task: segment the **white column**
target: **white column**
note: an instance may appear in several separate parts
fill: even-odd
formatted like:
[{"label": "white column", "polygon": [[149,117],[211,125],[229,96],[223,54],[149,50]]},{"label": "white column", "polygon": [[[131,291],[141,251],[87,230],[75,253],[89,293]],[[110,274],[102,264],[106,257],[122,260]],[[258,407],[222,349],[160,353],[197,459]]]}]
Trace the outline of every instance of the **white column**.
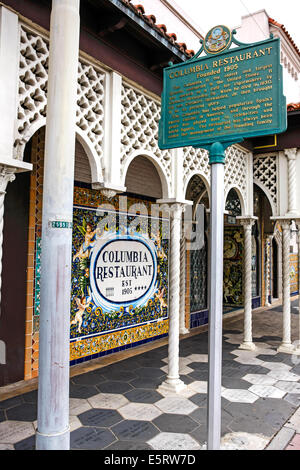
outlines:
[{"label": "white column", "polygon": [[271,254],[271,250],[272,240],[273,236],[268,235],[266,238],[266,254],[265,271],[266,275],[265,280],[265,306],[270,306],[269,300],[269,296],[271,292],[271,284],[270,286],[271,280],[270,272],[271,268],[271,258],[270,260]]},{"label": "white column", "polygon": [[185,325],[185,301],[186,279],[186,248],[185,235],[183,232],[182,235],[180,245],[180,334],[184,335],[185,334],[189,333],[189,331]]},{"label": "white column", "polygon": [[167,206],[170,214],[170,252],[169,285],[169,332],[168,355],[168,372],[166,380],[158,387],[158,390],[165,394],[177,393],[184,389],[187,386],[180,380],[179,373],[179,317],[180,295],[180,243],[181,229],[182,213],[184,209],[184,205],[176,202]]},{"label": "white column", "polygon": [[38,424],[36,436],[36,449],[41,450],[68,450],[70,445],[69,414],[69,343],[72,230],[74,171],[75,135],[78,57],[79,49],[79,0],[52,0],[52,8],[50,30],[50,48],[45,153],[44,183],[43,190],[42,246],[41,259],[41,297],[38,404]]},{"label": "white column", "polygon": [[296,183],[297,185],[296,176],[296,164],[297,148],[292,148],[290,149],[285,149],[285,154],[288,160],[288,186],[287,184],[288,190],[288,214],[297,214],[296,193]]},{"label": "white column", "polygon": [[238,217],[241,224],[244,228],[244,342],[240,345],[240,349],[251,350],[255,350],[256,347],[252,340],[252,286],[251,279],[252,271],[251,267],[252,251],[252,227],[255,222],[256,218],[252,217]]},{"label": "white column", "polygon": [[294,348],[291,343],[291,312],[290,289],[290,225],[291,219],[280,219],[280,223],[282,228],[282,260],[283,282],[283,290],[282,294],[283,306],[283,335],[282,342],[278,349],[279,352],[292,353]]},{"label": "white column", "polygon": [[[127,191],[126,189],[121,183],[121,166],[120,153],[121,131],[122,82],[122,77],[114,71],[106,74],[106,94],[104,120],[105,118],[104,127],[105,131],[104,146],[104,158],[105,162],[104,175],[104,182],[99,185],[98,182],[92,186],[95,188],[99,187],[109,191],[115,191],[115,193]],[[105,194],[109,196],[109,192]]]},{"label": "white column", "polygon": [[0,97],[1,120],[0,133],[0,162],[2,163],[13,158],[14,140],[14,133],[17,114],[17,100],[18,80],[19,58],[19,45],[20,41],[19,32],[18,16],[14,13],[4,7],[0,7]]},{"label": "white column", "polygon": [[300,355],[300,219],[296,219],[296,222],[298,230],[298,235],[297,233],[298,239],[298,342],[296,348],[294,352],[295,353],[298,355]]}]

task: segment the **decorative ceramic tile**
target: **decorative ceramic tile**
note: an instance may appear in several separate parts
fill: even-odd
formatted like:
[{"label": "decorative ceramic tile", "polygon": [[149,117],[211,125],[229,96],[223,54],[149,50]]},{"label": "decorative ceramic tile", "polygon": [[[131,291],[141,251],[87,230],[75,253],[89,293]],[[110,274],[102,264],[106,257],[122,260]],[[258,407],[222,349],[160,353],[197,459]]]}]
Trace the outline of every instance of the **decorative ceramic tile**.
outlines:
[{"label": "decorative ceramic tile", "polygon": [[242,403],[254,403],[258,398],[258,396],[252,393],[247,390],[237,389],[226,389],[222,391],[222,397],[226,398],[227,400],[231,402]]},{"label": "decorative ceramic tile", "polygon": [[80,358],[97,354],[123,346],[149,339],[158,336],[168,334],[168,319],[160,322],[143,325],[139,327],[118,331],[113,334],[105,334],[103,335],[75,341],[70,343],[70,360],[75,360]]},{"label": "decorative ceramic tile", "polygon": [[254,385],[274,385],[276,382],[276,378],[273,378],[268,375],[256,374],[248,374],[241,378],[244,380]]},{"label": "decorative ceramic tile", "polygon": [[162,432],[158,435],[152,439],[147,442],[153,449],[158,450],[200,450],[201,447],[191,436],[187,434]]},{"label": "decorative ceramic tile", "polygon": [[163,413],[155,406],[151,404],[135,403],[129,403],[119,409],[119,413],[126,419],[146,421],[151,421]]},{"label": "decorative ceramic tile", "polygon": [[197,410],[197,406],[187,399],[182,397],[172,396],[168,396],[155,403],[156,406],[165,413],[171,413],[182,414],[186,415],[192,413],[196,408]]},{"label": "decorative ceramic tile", "polygon": [[94,408],[115,409],[117,409],[116,410],[129,403],[127,399],[122,395],[118,394],[111,394],[99,393],[99,394],[92,397],[88,399],[89,404]]},{"label": "decorative ceramic tile", "polygon": [[275,387],[270,385],[252,385],[249,389],[249,391],[259,396],[260,397],[277,398],[281,398],[287,393]]}]

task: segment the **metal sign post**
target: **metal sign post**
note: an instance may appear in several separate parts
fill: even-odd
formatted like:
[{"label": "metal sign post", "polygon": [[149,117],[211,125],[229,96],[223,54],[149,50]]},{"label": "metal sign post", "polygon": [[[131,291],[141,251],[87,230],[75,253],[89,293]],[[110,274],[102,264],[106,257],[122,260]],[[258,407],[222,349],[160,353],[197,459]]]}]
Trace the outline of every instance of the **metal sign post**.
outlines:
[{"label": "metal sign post", "polygon": [[208,352],[209,362],[208,397],[207,420],[207,450],[219,450],[221,437],[221,391],[222,369],[222,328],[223,306],[223,267],[224,225],[224,177],[225,149],[234,142],[225,144],[217,142],[209,146],[209,160],[211,167],[211,197],[210,226],[211,241],[210,260],[209,331],[209,348]]},{"label": "metal sign post", "polygon": [[[252,44],[242,44],[234,38],[235,31],[231,31],[225,25],[217,25],[209,31],[202,42],[202,47],[194,57],[182,63],[164,68],[164,81],[161,116],[159,131],[159,148],[167,149],[191,146],[208,150],[210,159],[211,173],[210,277],[209,332],[208,428],[208,449],[215,450],[220,449],[221,429],[221,398],[222,352],[223,282],[224,191],[224,175],[225,151],[228,146],[241,142],[246,138],[278,134],[285,131],[287,127],[286,101],[283,92],[282,66],[280,64],[280,40],[272,38]],[[203,51],[206,56],[200,57]]]}]

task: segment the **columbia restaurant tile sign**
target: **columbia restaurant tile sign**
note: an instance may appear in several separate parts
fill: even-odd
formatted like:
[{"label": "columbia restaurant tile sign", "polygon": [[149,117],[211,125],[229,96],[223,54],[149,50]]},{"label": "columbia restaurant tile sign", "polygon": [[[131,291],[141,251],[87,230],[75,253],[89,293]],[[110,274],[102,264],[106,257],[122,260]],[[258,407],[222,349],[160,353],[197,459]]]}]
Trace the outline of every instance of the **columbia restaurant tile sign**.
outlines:
[{"label": "columbia restaurant tile sign", "polygon": [[[169,225],[168,220],[147,216],[138,216],[116,210],[103,210],[91,207],[75,206],[73,213],[73,254],[71,308],[71,361],[85,360],[128,347],[134,344],[147,342],[155,337],[164,336],[168,331],[168,237]],[[93,191],[85,190],[88,194]]]},{"label": "columbia restaurant tile sign", "polygon": [[[281,133],[287,128],[286,101],[283,95],[282,70],[280,63],[280,40],[276,38],[248,45],[242,44],[234,39],[230,30],[224,26],[218,26],[209,31],[204,40],[202,48],[194,58],[182,64],[174,65],[164,69],[164,87],[162,97],[162,112],[160,124],[159,147],[165,149],[187,146],[198,146],[215,142],[240,141],[247,137]],[[207,53],[204,57],[196,58],[203,52]],[[234,42],[238,47],[228,49]]]}]

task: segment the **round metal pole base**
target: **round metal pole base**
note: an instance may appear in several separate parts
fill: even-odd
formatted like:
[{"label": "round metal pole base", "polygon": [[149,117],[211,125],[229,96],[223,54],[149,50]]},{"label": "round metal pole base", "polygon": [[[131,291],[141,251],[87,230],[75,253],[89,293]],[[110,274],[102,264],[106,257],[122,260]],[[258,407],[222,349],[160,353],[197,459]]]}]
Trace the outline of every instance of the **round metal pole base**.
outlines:
[{"label": "round metal pole base", "polygon": [[53,434],[44,434],[36,431],[36,450],[70,450],[70,428],[61,433]]}]

